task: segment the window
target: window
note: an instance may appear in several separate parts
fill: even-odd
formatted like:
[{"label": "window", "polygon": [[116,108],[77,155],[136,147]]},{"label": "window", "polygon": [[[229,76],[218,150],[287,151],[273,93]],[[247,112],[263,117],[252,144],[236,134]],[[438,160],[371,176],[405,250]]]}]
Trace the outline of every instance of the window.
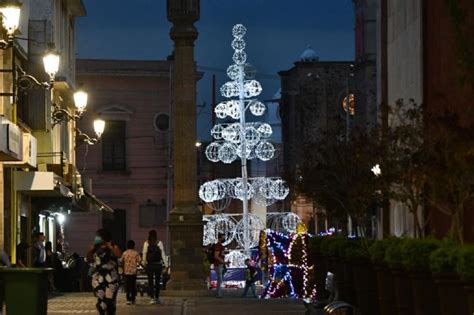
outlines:
[{"label": "window", "polygon": [[159,206],[155,204],[148,204],[144,205],[139,205],[139,226],[142,228],[150,228],[165,225],[166,221],[166,205]]},{"label": "window", "polygon": [[126,170],[126,151],[125,140],[126,132],[125,130],[126,126],[125,121],[106,121],[106,127],[104,133],[102,137],[102,169],[105,171],[121,171]]},{"label": "window", "polygon": [[162,132],[167,132],[169,129],[170,122],[169,119],[169,115],[165,113],[159,113],[161,114],[156,114],[154,118],[154,126],[155,130]]}]

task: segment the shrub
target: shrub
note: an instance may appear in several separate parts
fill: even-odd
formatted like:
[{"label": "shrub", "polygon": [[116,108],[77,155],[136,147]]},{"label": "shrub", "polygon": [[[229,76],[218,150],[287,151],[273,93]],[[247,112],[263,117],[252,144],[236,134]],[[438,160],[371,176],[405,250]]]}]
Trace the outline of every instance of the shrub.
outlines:
[{"label": "shrub", "polygon": [[336,236],[332,236],[325,238],[321,243],[320,247],[321,251],[321,254],[327,256],[338,256],[338,243],[345,239],[344,238]]},{"label": "shrub", "polygon": [[316,256],[321,255],[321,245],[323,241],[324,241],[326,237],[316,236],[312,236],[314,237],[311,237],[309,245],[309,251],[311,256]]},{"label": "shrub", "polygon": [[370,260],[370,255],[368,250],[368,246],[370,246],[371,241],[369,241],[365,239],[351,239],[353,240],[349,240],[344,248],[344,251],[342,255],[345,259],[352,261],[365,261]]},{"label": "shrub", "polygon": [[430,254],[440,246],[440,242],[434,239],[406,239],[401,245],[401,250],[402,254],[401,261],[404,268],[410,271],[419,271],[421,272],[430,271]]},{"label": "shrub", "polygon": [[370,246],[368,249],[370,257],[373,263],[382,264],[386,263],[385,262],[385,253],[387,249],[391,242],[393,242],[395,238],[386,238],[386,239],[374,241]]},{"label": "shrub", "polygon": [[438,249],[435,250],[430,254],[429,261],[431,271],[435,273],[450,272],[454,272],[457,262],[458,258],[459,246],[458,244],[452,241],[448,241],[444,240]]},{"label": "shrub", "polygon": [[388,247],[386,248],[384,260],[385,262],[390,268],[395,269],[403,268],[402,259],[403,251],[402,253],[402,248],[404,244],[407,240],[406,238],[394,238],[394,240],[393,241],[389,243]]},{"label": "shrub", "polygon": [[457,273],[465,280],[474,280],[474,246],[465,246],[459,250],[457,257],[458,257],[456,268]]}]

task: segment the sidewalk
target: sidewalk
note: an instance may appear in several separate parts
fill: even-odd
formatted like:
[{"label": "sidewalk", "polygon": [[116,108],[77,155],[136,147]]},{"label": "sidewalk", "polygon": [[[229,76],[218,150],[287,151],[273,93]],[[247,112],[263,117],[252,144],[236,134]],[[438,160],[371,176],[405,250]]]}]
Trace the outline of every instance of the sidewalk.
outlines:
[{"label": "sidewalk", "polygon": [[[161,297],[161,305],[148,305],[149,298],[137,296],[137,305],[126,305],[125,297],[124,293],[119,293],[118,302],[117,314],[139,314],[143,315],[154,314],[187,315],[226,314],[227,315],[268,315],[273,314],[304,315],[305,309],[301,300],[280,299],[272,300],[251,299],[253,298],[242,299],[236,296],[235,292],[228,292],[227,297],[220,299],[213,297]],[[96,300],[91,293],[70,293],[55,297],[48,301],[48,314],[54,315],[79,314],[97,314],[95,307]]]}]

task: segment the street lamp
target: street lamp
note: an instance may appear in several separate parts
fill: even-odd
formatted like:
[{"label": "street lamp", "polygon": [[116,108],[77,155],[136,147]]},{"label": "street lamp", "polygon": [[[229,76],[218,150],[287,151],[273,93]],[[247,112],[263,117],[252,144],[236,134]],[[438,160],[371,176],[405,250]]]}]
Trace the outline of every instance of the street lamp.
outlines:
[{"label": "street lamp", "polygon": [[0,45],[1,49],[5,49],[12,45],[14,38],[14,34],[18,28],[21,10],[21,4],[17,1],[3,1],[0,5],[0,12],[2,19],[2,24],[3,28],[7,31],[8,39],[7,41],[3,40],[0,41]]},{"label": "street lamp", "polygon": [[77,138],[81,140],[85,143],[89,145],[93,145],[99,142],[103,133],[105,129],[105,121],[101,119],[95,119],[93,123],[94,131],[96,135],[96,137],[91,137],[80,130],[80,129],[76,128],[77,136]]},{"label": "street lamp", "polygon": [[81,118],[85,111],[87,104],[88,98],[88,94],[84,91],[82,89],[78,89],[73,95],[74,103],[77,112],[73,115],[66,110],[62,108],[55,103],[53,103],[53,108],[54,108],[52,113],[53,127],[63,121],[75,120],[76,121]]},{"label": "street lamp", "polygon": [[45,72],[49,75],[50,79],[50,84],[54,83],[55,76],[59,69],[60,57],[59,53],[56,51],[52,45],[49,45],[49,47],[45,54],[43,58],[43,61]]}]

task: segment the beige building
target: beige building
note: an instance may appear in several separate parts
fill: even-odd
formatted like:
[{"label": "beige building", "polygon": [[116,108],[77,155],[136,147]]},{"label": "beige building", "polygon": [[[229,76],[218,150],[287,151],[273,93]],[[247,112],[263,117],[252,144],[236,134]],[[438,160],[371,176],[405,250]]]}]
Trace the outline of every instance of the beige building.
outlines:
[{"label": "beige building", "polygon": [[[75,165],[75,153],[76,136],[74,115],[76,115],[73,97],[75,89],[75,19],[87,14],[81,0],[62,1],[58,0],[46,0],[38,1],[24,0],[21,7],[19,29],[20,39],[3,34],[4,39],[12,43],[0,51],[1,65],[5,71],[0,76],[0,84],[3,94],[0,103],[0,214],[4,219],[0,224],[0,244],[12,258],[12,262],[16,263],[16,245],[22,240],[31,243],[36,232],[43,232],[48,240],[53,243],[53,251],[63,240],[63,221],[71,211],[78,210],[77,203],[83,198],[80,177]],[[43,63],[43,56],[53,47],[60,57],[57,70],[47,75]],[[48,60],[54,63],[57,57],[50,57]],[[88,209],[92,207],[94,201],[90,200]]]}]

